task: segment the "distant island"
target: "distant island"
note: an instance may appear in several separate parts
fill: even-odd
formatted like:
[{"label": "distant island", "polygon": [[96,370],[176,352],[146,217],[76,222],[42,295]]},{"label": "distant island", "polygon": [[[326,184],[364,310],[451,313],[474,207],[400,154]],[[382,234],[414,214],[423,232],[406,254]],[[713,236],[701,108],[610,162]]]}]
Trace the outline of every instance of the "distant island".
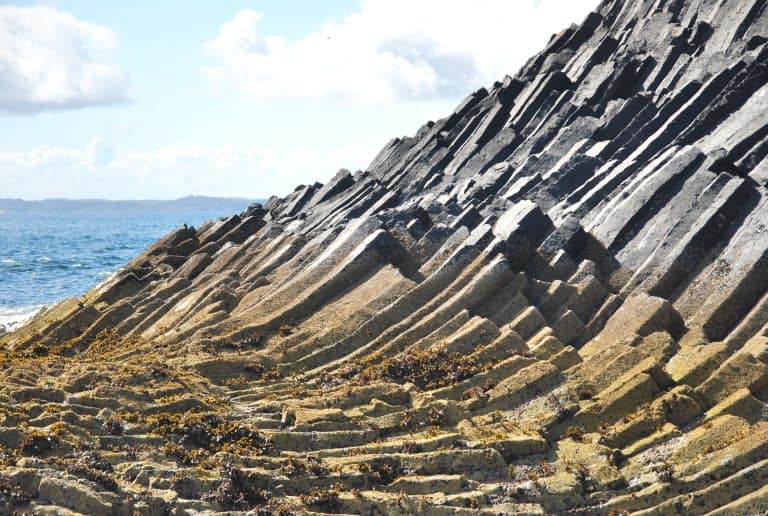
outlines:
[{"label": "distant island", "polygon": [[0,199],[0,212],[46,212],[107,211],[165,211],[188,210],[222,210],[222,213],[230,213],[232,206],[240,206],[244,209],[251,204],[267,202],[262,199],[253,199],[234,197],[223,198],[202,196],[188,196],[173,200],[116,200],[94,199],[48,199],[31,201],[19,199]]}]

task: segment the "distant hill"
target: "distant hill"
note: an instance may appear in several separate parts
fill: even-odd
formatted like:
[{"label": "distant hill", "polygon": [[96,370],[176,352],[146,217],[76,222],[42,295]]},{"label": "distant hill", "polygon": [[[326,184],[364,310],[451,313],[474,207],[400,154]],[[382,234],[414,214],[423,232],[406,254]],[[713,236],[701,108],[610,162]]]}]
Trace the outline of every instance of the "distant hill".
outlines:
[{"label": "distant hill", "polygon": [[103,211],[165,211],[186,210],[221,211],[221,213],[231,213],[241,211],[250,205],[264,200],[241,198],[223,198],[200,196],[189,196],[174,200],[122,200],[86,199],[49,199],[34,201],[29,201],[18,199],[0,199],[0,211],[12,212]]}]

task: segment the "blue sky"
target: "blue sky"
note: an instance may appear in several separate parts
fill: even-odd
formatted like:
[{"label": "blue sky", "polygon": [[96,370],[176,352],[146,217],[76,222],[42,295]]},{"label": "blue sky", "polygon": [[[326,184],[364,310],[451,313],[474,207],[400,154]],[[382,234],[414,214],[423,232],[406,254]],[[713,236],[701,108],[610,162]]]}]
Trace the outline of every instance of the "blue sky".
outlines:
[{"label": "blue sky", "polygon": [[421,0],[249,1],[185,2],[177,0],[120,2],[74,1],[22,2],[0,6],[0,69],[10,71],[0,83],[0,197],[43,198],[173,198],[191,194],[257,197],[286,193],[301,183],[328,180],[339,168],[362,169],[390,137],[412,134],[424,122],[447,115],[460,100],[473,89],[512,73],[555,32],[583,18],[597,0]]}]

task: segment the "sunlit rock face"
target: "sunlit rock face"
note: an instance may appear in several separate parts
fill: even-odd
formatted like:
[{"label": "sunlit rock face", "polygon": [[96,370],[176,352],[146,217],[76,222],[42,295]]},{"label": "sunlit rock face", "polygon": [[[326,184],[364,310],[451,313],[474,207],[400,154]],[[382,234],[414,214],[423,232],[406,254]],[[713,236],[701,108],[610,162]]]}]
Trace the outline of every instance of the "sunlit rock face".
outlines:
[{"label": "sunlit rock face", "polygon": [[3,338],[0,440],[2,447],[1,511],[162,514],[221,510],[374,514],[576,513],[593,514],[752,514],[768,510],[768,196],[768,4],[763,0],[606,0],[581,24],[560,32],[515,75],[471,94],[446,118],[425,124],[415,136],[391,140],[362,172],[341,171],[329,183],[300,186],[288,196],[197,228],[178,228],[79,300],[65,301]]}]

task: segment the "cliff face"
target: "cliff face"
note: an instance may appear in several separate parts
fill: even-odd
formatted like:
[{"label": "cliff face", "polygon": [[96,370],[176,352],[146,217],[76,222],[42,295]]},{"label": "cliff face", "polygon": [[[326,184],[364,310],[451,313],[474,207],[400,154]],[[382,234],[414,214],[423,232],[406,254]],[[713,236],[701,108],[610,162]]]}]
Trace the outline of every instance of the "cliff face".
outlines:
[{"label": "cliff face", "polygon": [[560,33],[516,75],[471,94],[452,114],[384,147],[365,172],[341,172],[326,185],[311,185],[225,220],[174,231],[80,300],[65,301],[4,340],[0,441],[7,449],[1,493],[23,488],[39,507],[65,506],[81,512],[248,509],[365,513],[474,514],[477,507],[495,512],[745,514],[768,510],[768,228],[768,3],[764,0],[605,0],[583,23]]}]

